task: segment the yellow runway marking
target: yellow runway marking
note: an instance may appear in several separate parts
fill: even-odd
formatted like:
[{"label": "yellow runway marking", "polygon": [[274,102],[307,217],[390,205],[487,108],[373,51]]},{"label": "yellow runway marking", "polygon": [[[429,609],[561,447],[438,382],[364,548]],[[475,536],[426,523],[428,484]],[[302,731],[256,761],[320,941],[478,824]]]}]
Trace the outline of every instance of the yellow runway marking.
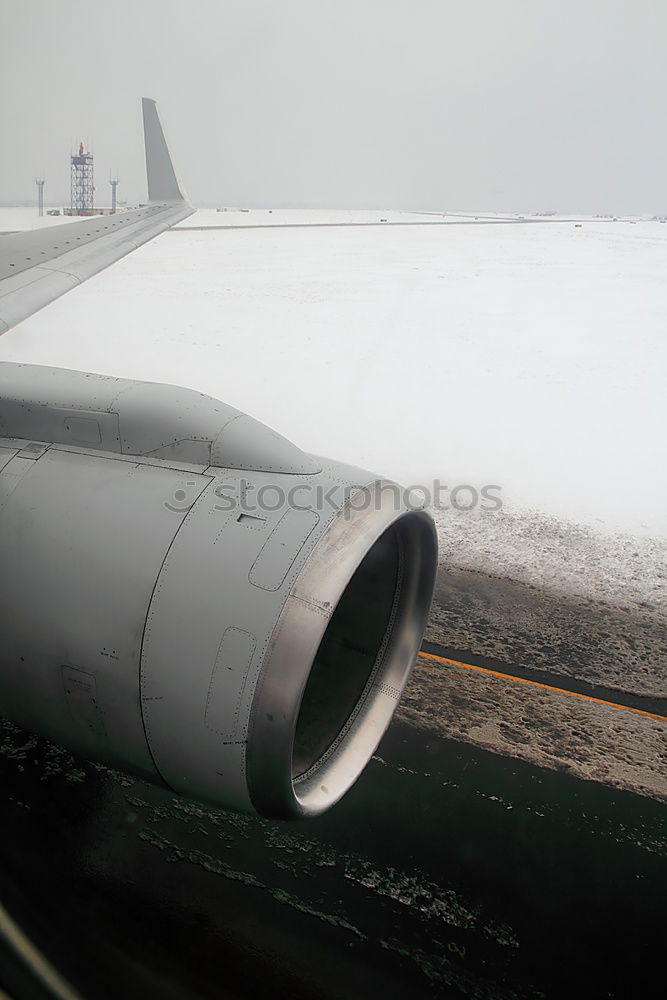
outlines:
[{"label": "yellow runway marking", "polygon": [[627,711],[662,722],[667,722],[667,717],[622,704],[609,701],[539,682],[519,677],[499,671],[461,662],[426,652],[420,651],[418,656],[422,659],[428,660],[459,668],[476,671],[497,677],[501,679],[537,687],[541,689],[567,695],[582,700],[592,702],[623,711]]}]

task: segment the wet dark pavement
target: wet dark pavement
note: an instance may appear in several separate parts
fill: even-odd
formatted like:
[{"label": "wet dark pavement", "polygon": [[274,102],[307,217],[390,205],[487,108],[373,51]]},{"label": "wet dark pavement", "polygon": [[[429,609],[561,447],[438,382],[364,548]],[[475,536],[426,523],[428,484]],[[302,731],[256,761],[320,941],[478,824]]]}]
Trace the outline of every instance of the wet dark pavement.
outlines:
[{"label": "wet dark pavement", "polygon": [[667,624],[663,610],[652,607],[621,608],[591,597],[568,596],[506,578],[440,566],[426,639],[449,651],[451,657],[474,663],[477,656],[481,662],[527,672],[527,676],[543,676],[548,684],[554,676],[560,684],[565,677],[597,688],[643,698],[659,713],[667,704]]},{"label": "wet dark pavement", "polygon": [[5,724],[0,732],[3,811],[0,885],[6,907],[86,997],[289,997],[625,997],[643,995],[662,974],[667,880],[665,807],[656,801],[440,738],[403,723],[394,723],[362,779],[335,809],[312,822],[279,824],[211,809],[88,763]]}]

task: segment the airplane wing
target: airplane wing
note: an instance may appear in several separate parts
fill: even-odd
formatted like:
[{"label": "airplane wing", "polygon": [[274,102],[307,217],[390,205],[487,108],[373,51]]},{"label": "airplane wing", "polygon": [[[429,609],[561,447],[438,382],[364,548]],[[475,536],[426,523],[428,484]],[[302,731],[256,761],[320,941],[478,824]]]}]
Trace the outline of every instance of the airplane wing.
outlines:
[{"label": "airplane wing", "polygon": [[45,229],[0,236],[0,335],[47,304],[193,213],[194,209],[184,198],[177,180],[154,100],[142,100],[149,203],[135,210],[123,211],[114,215],[88,217],[77,223],[69,223]]}]

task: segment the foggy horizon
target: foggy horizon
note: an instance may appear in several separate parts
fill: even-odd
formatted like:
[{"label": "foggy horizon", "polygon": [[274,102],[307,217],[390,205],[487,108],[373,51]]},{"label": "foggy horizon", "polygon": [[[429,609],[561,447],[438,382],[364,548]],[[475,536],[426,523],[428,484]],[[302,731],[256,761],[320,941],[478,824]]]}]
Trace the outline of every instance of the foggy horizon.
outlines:
[{"label": "foggy horizon", "polygon": [[667,9],[656,0],[532,3],[527,0],[475,0],[464,7],[446,0],[342,0],[334,5],[314,0],[287,0],[283,3],[199,0],[187,6],[175,0],[120,0],[111,8],[99,2],[28,0],[1,13],[0,57],[6,98],[0,109],[0,129],[5,154],[0,165],[0,204],[36,203],[35,177],[46,177],[45,204],[69,205],[69,156],[80,140],[95,153],[96,205],[110,204],[109,175],[119,173],[119,199],[133,204],[146,198],[140,98],[156,98],[181,181],[192,203],[201,207],[298,208],[623,214],[666,214],[667,137],[662,124],[667,65],[663,57]]}]

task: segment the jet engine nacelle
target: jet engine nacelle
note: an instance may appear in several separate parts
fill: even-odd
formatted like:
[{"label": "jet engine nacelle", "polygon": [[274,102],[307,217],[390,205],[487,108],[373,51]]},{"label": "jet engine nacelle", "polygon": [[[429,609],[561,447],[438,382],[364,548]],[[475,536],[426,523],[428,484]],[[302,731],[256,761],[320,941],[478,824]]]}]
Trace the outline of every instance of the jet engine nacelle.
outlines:
[{"label": "jet engine nacelle", "polygon": [[318,814],[334,804],[356,780],[388,726],[419,649],[429,610],[438,556],[434,525],[427,513],[406,508],[400,488],[365,471],[311,457],[251,418],[218,401],[191,390],[54,369],[4,363],[0,365],[0,713],[21,726],[48,737],[82,755],[218,805],[284,819]]}]

